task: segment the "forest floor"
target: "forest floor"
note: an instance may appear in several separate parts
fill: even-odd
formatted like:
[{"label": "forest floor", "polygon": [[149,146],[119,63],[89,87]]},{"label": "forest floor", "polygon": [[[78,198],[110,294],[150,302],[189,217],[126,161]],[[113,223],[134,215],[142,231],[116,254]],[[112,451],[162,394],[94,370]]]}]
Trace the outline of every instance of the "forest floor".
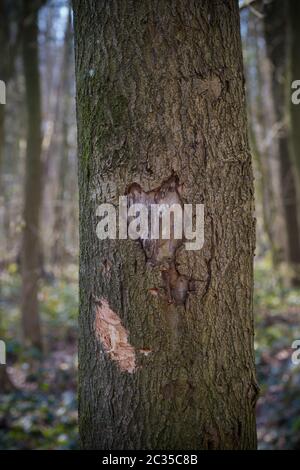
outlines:
[{"label": "forest floor", "polygon": [[77,402],[77,337],[78,291],[77,269],[75,265],[64,270],[64,276],[60,272],[50,274],[47,282],[43,281],[40,291],[41,319],[43,327],[44,350],[42,355],[33,348],[25,351],[21,346],[19,327],[20,323],[18,302],[20,289],[20,279],[16,265],[12,264],[0,276],[1,291],[0,318],[2,322],[1,329],[6,331],[6,337],[8,372],[16,387],[15,391],[0,395],[0,449],[78,449]]},{"label": "forest floor", "polygon": [[300,289],[292,289],[284,285],[284,280],[278,278],[268,263],[265,261],[256,263],[255,274],[255,292],[254,299],[255,325],[255,346],[257,375],[260,388],[260,397],[257,404],[258,441],[259,449],[300,449],[300,365],[293,364],[292,355],[295,351],[292,347],[293,342],[300,339]]},{"label": "forest floor", "polygon": [[[5,272],[0,273],[1,293],[0,316],[1,330],[7,332],[6,337],[9,374],[16,387],[15,391],[0,395],[0,449],[78,449],[77,404],[76,390],[77,372],[77,266],[70,266],[63,273],[54,273],[41,287],[40,300],[45,346],[45,350],[42,357],[34,349],[24,352],[20,342],[18,301],[20,288],[20,280],[16,265],[11,264]],[[300,449],[300,366],[293,365],[291,358],[293,341],[300,338],[300,291],[288,288],[277,278],[266,261],[256,262],[255,277],[255,303],[256,335],[255,344],[257,371],[261,392],[257,407],[257,416],[259,449]]]}]

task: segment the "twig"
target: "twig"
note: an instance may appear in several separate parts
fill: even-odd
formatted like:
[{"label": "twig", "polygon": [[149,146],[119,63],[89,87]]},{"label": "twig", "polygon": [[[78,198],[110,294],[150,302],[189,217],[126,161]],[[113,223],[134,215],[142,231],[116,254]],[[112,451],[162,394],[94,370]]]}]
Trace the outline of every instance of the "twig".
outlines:
[{"label": "twig", "polygon": [[239,9],[242,10],[249,7],[258,0],[244,0],[244,2],[243,2],[239,5]]},{"label": "twig", "polygon": [[257,2],[259,0],[246,0],[242,3],[241,3],[239,7],[240,11],[241,11],[244,9],[249,8],[250,11],[256,16],[260,19],[262,19],[264,18],[264,14],[260,12],[255,8],[254,9],[253,4]]}]

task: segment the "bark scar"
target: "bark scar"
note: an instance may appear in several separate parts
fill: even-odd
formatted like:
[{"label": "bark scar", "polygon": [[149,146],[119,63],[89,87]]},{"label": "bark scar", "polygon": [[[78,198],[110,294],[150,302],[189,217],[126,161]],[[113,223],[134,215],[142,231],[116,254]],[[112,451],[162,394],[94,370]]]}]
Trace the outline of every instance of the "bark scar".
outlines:
[{"label": "bark scar", "polygon": [[102,345],[105,351],[111,359],[117,363],[121,371],[132,373],[136,371],[136,356],[134,347],[128,342],[128,333],[122,324],[121,320],[117,314],[111,309],[107,301],[103,297],[100,300],[96,302],[96,307],[94,325],[95,335]]},{"label": "bark scar", "polygon": [[[171,226],[170,239],[164,239],[161,237],[157,239],[145,238],[147,239],[138,239],[144,252],[146,260],[148,266],[159,266],[161,273],[161,277],[163,284],[164,299],[170,304],[181,305],[186,305],[187,297],[190,292],[195,292],[195,284],[194,280],[184,275],[180,274],[176,261],[177,251],[183,245],[184,237],[177,239],[174,235],[174,222]],[[182,190],[183,185],[179,183],[179,177],[173,172],[169,178],[163,181],[160,186],[149,191],[144,191],[138,183],[134,182],[128,186],[125,193],[128,197],[128,203],[129,207],[133,204],[140,203],[146,205],[149,209],[152,204],[163,204],[171,207],[174,203],[183,207]],[[160,296],[160,292],[157,287],[149,288],[149,293],[153,296]]]}]

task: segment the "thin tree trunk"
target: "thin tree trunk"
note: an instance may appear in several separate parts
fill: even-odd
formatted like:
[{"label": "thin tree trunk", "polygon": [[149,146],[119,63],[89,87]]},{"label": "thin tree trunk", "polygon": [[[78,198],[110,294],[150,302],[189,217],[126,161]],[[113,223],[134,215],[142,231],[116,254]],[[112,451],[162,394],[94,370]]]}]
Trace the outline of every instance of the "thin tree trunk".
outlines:
[{"label": "thin tree trunk", "polygon": [[[0,80],[2,80],[6,83],[7,78],[8,66],[7,64],[9,35],[8,30],[8,21],[5,5],[3,0],[0,0],[0,48],[2,56],[0,64]],[[0,103],[0,189],[2,194],[2,164],[3,160],[4,140],[4,132],[5,112],[4,105]]]},{"label": "thin tree trunk", "polygon": [[3,197],[2,190],[3,192],[2,177],[2,166],[3,162],[4,144],[4,138],[5,118],[5,114],[4,105],[0,104],[0,187],[1,195],[0,193],[1,198]]},{"label": "thin tree trunk", "polygon": [[[0,394],[6,393],[10,392],[16,388],[11,380],[9,375],[7,371],[7,367],[6,364],[0,364]],[[5,333],[4,329],[2,325],[2,317],[3,313],[1,308],[0,310],[0,340],[3,340],[5,337]],[[1,293],[1,287],[0,289],[0,295]]]},{"label": "thin tree trunk", "polygon": [[41,178],[42,174],[41,153],[41,106],[38,49],[38,11],[35,0],[23,2],[24,8],[23,45],[23,59],[26,93],[27,119],[28,126],[27,131],[26,170],[24,205],[23,215],[24,223],[22,253],[21,258],[22,270],[22,326],[25,343],[41,348],[42,344],[38,302],[38,285],[40,274],[40,236],[39,232],[40,204],[42,199]]},{"label": "thin tree trunk", "polygon": [[295,177],[293,165],[293,161],[290,143],[289,115],[290,107],[289,103],[290,97],[290,87],[288,82],[289,74],[289,55],[287,31],[287,11],[288,3],[280,0],[275,0],[265,5],[264,25],[268,57],[271,63],[272,69],[272,88],[274,100],[276,120],[279,125],[279,130],[277,136],[280,167],[280,175],[281,191],[287,236],[287,245],[286,250],[287,260],[293,271],[293,282],[298,285],[300,281],[300,236],[298,216],[298,206]]},{"label": "thin tree trunk", "polygon": [[[248,143],[238,6],[238,1],[202,0],[146,1],[118,0],[114,2],[74,0],[80,204],[80,319],[79,384],[80,432],[83,449],[254,449],[256,445],[255,404],[257,393],[254,364],[252,295],[255,230],[253,215],[253,176]],[[170,178],[184,185],[182,198],[190,204],[205,203],[205,246],[199,251],[177,250],[165,267],[158,261],[156,268],[146,264],[145,253],[138,242],[131,240],[99,240],[96,235],[96,206],[102,202],[118,203],[118,199],[133,182],[138,182],[146,191],[159,187]],[[188,278],[194,282],[196,292],[190,292],[184,306],[181,295],[186,292]],[[178,286],[180,282],[185,286],[181,292]]]},{"label": "thin tree trunk", "polygon": [[[285,248],[284,229],[281,206],[281,200],[278,190],[278,167],[275,153],[273,151],[272,139],[269,138],[270,132],[275,124],[273,107],[272,94],[270,91],[270,79],[266,62],[265,49],[260,42],[261,32],[261,19],[259,19],[249,10],[247,20],[247,38],[245,46],[247,56],[245,74],[246,74],[248,111],[250,116],[249,123],[249,135],[252,153],[258,172],[258,176],[256,179],[257,189],[262,208],[262,217],[261,217],[268,240],[268,248],[271,252],[274,267],[277,267],[282,259],[283,253]],[[252,75],[255,69],[255,76]]]},{"label": "thin tree trunk", "polygon": [[[15,61],[20,41],[21,29],[19,18],[19,4],[13,4],[4,0],[0,0],[0,49],[1,53],[0,70],[0,80],[3,80],[7,86],[7,84],[14,74],[15,65]],[[3,105],[0,105],[0,188],[2,191],[2,183],[1,179],[2,173],[3,154],[4,146],[4,133],[5,113],[5,109]],[[13,30],[15,34],[11,34]]]},{"label": "thin tree trunk", "polygon": [[14,384],[12,382],[8,374],[6,367],[6,365],[0,365],[0,394],[7,393],[9,393],[15,390],[16,390],[16,388]]},{"label": "thin tree trunk", "polygon": [[[10,10],[13,10],[17,7],[9,5],[5,0],[0,0],[0,49],[1,53],[0,70],[0,79],[4,81],[6,85],[13,75],[14,69],[14,63],[17,47],[18,40],[12,45],[10,34],[12,19],[12,15],[10,15]],[[9,221],[9,211],[7,203],[7,196],[5,192],[5,187],[2,176],[3,176],[3,165],[5,145],[5,105],[0,104],[0,201],[5,209],[4,218],[4,225],[8,234],[9,230],[7,220]],[[5,364],[0,365],[0,393],[8,393],[15,389],[15,387],[10,378]],[[2,327],[2,317],[3,313],[0,309],[0,339],[5,339],[5,333]]]},{"label": "thin tree trunk", "polygon": [[[289,23],[290,55],[291,72],[289,81],[300,80],[300,59],[299,55],[300,33],[299,23],[300,13],[300,2],[297,0],[289,0]],[[291,132],[292,150],[295,161],[298,181],[298,189],[300,189],[300,105],[293,104],[290,98],[291,114]],[[291,96],[292,91],[290,88],[289,92]]]},{"label": "thin tree trunk", "polygon": [[61,81],[61,116],[60,123],[61,127],[60,156],[58,172],[58,184],[55,208],[54,211],[54,225],[53,227],[54,241],[52,249],[52,256],[54,263],[58,263],[63,264],[64,259],[66,252],[66,231],[61,229],[64,225],[67,214],[65,207],[65,200],[66,184],[68,167],[69,145],[68,133],[69,129],[70,98],[70,73],[72,53],[72,29],[71,10],[70,10],[65,33]]}]

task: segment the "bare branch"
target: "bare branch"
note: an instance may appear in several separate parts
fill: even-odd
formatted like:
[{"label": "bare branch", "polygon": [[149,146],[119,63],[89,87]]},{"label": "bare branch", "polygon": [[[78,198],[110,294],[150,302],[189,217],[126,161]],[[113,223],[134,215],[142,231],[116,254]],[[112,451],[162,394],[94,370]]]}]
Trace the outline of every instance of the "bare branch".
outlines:
[{"label": "bare branch", "polygon": [[260,19],[262,19],[264,18],[264,14],[259,11],[255,8],[254,8],[253,4],[254,4],[259,0],[244,0],[244,2],[240,4],[239,8],[240,10],[241,11],[247,8],[256,16]]}]

